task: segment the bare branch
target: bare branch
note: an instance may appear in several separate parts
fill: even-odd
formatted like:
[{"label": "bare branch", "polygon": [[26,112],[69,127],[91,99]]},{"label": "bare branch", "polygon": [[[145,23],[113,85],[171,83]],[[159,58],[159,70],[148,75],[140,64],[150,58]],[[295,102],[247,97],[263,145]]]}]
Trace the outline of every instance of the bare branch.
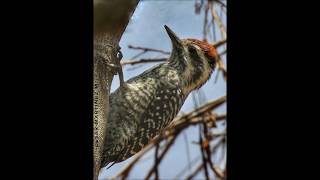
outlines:
[{"label": "bare branch", "polygon": [[203,40],[206,41],[207,41],[207,34],[208,32],[206,26],[207,28],[208,22],[208,14],[209,8],[208,4],[205,6],[204,19],[203,34]]},{"label": "bare branch", "polygon": [[216,3],[221,5],[222,7],[227,8],[226,4],[219,0],[214,0]]},{"label": "bare branch", "polygon": [[[217,64],[219,69],[222,73],[225,80],[227,79],[227,72],[225,68],[225,66],[222,60],[221,56],[226,53],[226,50],[222,52],[217,56],[218,58]],[[228,41],[225,39],[222,40],[217,42],[212,45],[216,48],[217,48],[222,45],[223,45]]]},{"label": "bare branch", "polygon": [[199,127],[199,141],[201,145],[199,146],[200,148],[201,155],[203,163],[202,164],[202,165],[204,169],[206,180],[209,180],[209,177],[207,165],[208,158],[205,155],[203,145],[204,142],[203,141],[201,133],[201,124]]},{"label": "bare branch", "polygon": [[224,177],[224,172],[216,165],[212,165],[211,163],[211,168],[219,178],[223,179]]},{"label": "bare branch", "polygon": [[150,63],[163,62],[167,60],[169,58],[159,58],[155,59],[148,59],[132,60],[127,60],[121,61],[121,65],[123,66],[124,65],[134,65],[144,63]]},{"label": "bare branch", "polygon": [[216,49],[222,45],[224,45],[227,41],[227,39],[222,39],[224,40],[221,40],[213,44],[213,45]]},{"label": "bare branch", "polygon": [[203,167],[203,163],[201,163],[201,164],[197,166],[197,167],[186,179],[186,180],[190,180],[195,176],[201,171]]},{"label": "bare branch", "polygon": [[[180,178],[188,169],[189,171],[190,165],[192,165],[191,162],[190,164],[186,164],[188,165],[182,169],[174,178],[175,179],[177,179]],[[193,164],[198,161],[200,161],[198,160],[202,157],[198,156],[195,158],[191,160],[193,161],[191,161]]]},{"label": "bare branch", "polygon": [[128,48],[138,50],[143,50],[145,52],[149,51],[162,53],[165,54],[169,54],[171,53],[163,50],[152,48],[142,47],[138,46],[128,45]]},{"label": "bare branch", "polygon": [[159,144],[156,144],[155,155],[155,170],[154,168],[155,176],[155,180],[159,180],[159,176],[158,167],[159,161],[158,154],[159,148]]},{"label": "bare branch", "polygon": [[219,55],[222,56],[226,54],[227,52],[227,50],[222,51]]},{"label": "bare branch", "polygon": [[154,164],[153,168],[151,168],[145,179],[150,179],[151,176],[155,170],[155,168],[156,170],[158,166],[165,155],[172,146],[172,145],[176,139],[176,138],[178,134],[175,135],[175,136],[171,138],[165,148],[161,154],[158,158],[158,162]]},{"label": "bare branch", "polygon": [[141,158],[143,155],[151,149],[153,148],[153,144],[150,144],[148,145],[144,148],[137,154],[136,154],[134,159],[118,173],[116,176],[112,177],[112,179],[116,179],[116,177],[122,177],[122,179],[125,179],[129,174],[131,170],[134,166]]},{"label": "bare branch", "polygon": [[[194,177],[201,171],[204,166],[203,167],[203,163],[202,163],[200,164],[199,164],[195,170],[186,178],[184,179],[190,180]],[[220,138],[218,142],[212,146],[211,151],[212,153],[216,151],[218,147],[224,143],[225,143],[225,137],[221,137],[223,138]]]},{"label": "bare branch", "polygon": [[186,133],[187,132],[183,132],[184,139],[186,147],[186,153],[188,166],[188,170],[191,170],[191,166],[189,165],[191,165],[190,154],[190,150],[188,141],[188,137]]}]

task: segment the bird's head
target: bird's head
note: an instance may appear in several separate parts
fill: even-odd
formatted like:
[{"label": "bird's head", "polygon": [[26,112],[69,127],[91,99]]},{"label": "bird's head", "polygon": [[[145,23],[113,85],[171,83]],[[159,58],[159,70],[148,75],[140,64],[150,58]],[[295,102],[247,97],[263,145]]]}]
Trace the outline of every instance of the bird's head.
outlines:
[{"label": "bird's head", "polygon": [[169,27],[165,25],[165,28],[171,40],[172,44],[172,50],[171,55],[169,60],[169,64],[176,68],[182,77],[185,81],[185,85],[189,91],[200,88],[207,81],[208,81],[212,73],[216,66],[217,62],[217,52],[214,46],[206,42],[195,39],[180,39]]}]

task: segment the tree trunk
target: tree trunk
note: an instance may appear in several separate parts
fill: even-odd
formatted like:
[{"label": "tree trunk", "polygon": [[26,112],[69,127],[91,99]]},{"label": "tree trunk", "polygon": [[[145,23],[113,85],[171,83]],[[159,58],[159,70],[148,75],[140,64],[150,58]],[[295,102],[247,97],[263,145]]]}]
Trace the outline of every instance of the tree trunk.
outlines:
[{"label": "tree trunk", "polygon": [[[109,35],[105,33],[105,36],[101,36],[95,37],[94,42],[94,95],[94,130],[94,179],[97,179],[99,172],[101,164],[102,152],[104,143],[106,127],[106,123],[108,115],[109,103],[109,98],[110,88],[114,73],[112,69],[108,68],[106,64],[110,64],[116,60],[115,58],[114,47],[116,47],[118,40]],[[100,53],[103,51],[103,54]]]},{"label": "tree trunk", "polygon": [[103,154],[103,149],[105,142],[105,134],[107,126],[107,122],[109,106],[109,96],[111,84],[115,72],[116,71],[106,64],[115,64],[118,60],[116,56],[118,44],[120,40],[121,36],[125,29],[134,10],[140,0],[119,0],[115,1],[103,0],[94,0],[94,82],[93,87],[94,89],[93,93],[94,109],[93,119],[94,123],[94,137],[93,135],[94,141],[94,180],[97,180],[101,166],[101,162]]}]

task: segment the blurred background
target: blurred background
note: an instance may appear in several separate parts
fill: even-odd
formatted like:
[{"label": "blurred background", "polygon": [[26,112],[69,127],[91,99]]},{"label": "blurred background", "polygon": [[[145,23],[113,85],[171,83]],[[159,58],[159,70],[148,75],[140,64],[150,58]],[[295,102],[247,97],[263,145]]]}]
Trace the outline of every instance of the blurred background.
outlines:
[{"label": "blurred background", "polygon": [[[129,46],[151,48],[171,52],[171,45],[170,40],[165,31],[164,25],[168,26],[181,38],[195,38],[201,40],[206,39],[210,44],[226,39],[226,0],[215,1],[201,0],[141,0],[138,5],[120,41],[121,50],[123,54],[122,62],[145,59],[156,59],[167,58],[169,55],[165,53],[150,51],[145,51],[127,47]],[[158,170],[159,179],[185,179],[197,170],[203,161],[199,145],[199,125],[195,125],[187,128],[180,134],[159,165]],[[202,88],[189,95],[180,112],[181,114],[190,112],[204,104],[226,95],[226,81],[222,72],[216,69],[211,78]],[[216,169],[225,172],[226,168],[226,119],[216,122],[217,127],[209,128],[211,133],[217,135],[210,143],[211,147],[216,146],[210,158]],[[127,178],[130,179],[144,179],[149,170],[154,164],[154,155],[155,147],[142,156],[142,158],[135,164]],[[141,63],[132,65],[128,64],[123,66],[124,74],[124,79],[127,80],[139,74],[160,62],[155,63]],[[115,176],[135,158],[134,156],[123,162],[114,165],[108,169],[102,169],[98,180],[110,179]],[[218,48],[226,70],[226,43]],[[204,167],[195,174],[192,179],[206,179]],[[226,102],[224,104],[214,109],[213,112],[219,114],[226,113]],[[119,86],[119,78],[115,75],[112,85],[111,93]],[[221,179],[208,167],[208,174],[210,179]],[[219,20],[215,19],[215,15],[219,16]],[[214,13],[210,10],[214,8]],[[222,137],[224,141],[220,141]]]}]

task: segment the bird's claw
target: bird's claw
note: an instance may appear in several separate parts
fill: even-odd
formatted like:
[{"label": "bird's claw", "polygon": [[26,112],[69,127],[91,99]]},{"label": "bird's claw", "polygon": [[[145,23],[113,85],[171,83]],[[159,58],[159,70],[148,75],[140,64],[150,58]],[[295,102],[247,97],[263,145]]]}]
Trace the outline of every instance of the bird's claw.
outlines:
[{"label": "bird's claw", "polygon": [[116,66],[117,66],[117,70],[119,77],[120,83],[120,87],[123,87],[124,85],[124,81],[122,67],[120,62],[123,56],[121,51],[121,47],[118,45],[117,51],[116,55],[118,60],[116,63],[117,63]]}]

